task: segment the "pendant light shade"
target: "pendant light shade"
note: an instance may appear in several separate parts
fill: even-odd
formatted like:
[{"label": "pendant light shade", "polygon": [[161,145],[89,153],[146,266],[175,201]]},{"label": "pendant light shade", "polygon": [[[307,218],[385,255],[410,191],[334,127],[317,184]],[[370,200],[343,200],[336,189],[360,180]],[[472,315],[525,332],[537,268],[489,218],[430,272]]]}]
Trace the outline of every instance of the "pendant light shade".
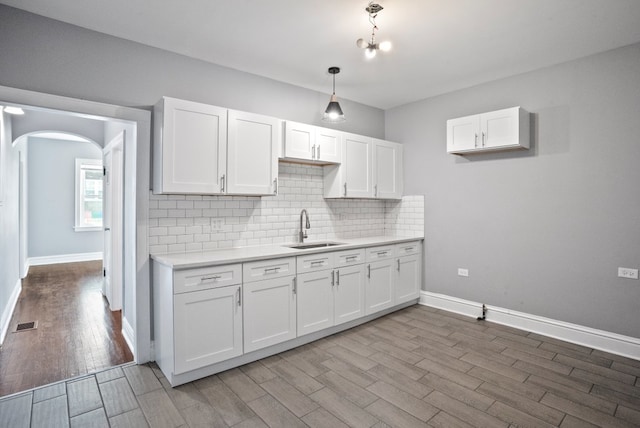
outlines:
[{"label": "pendant light shade", "polygon": [[335,94],[335,75],[340,72],[340,67],[330,67],[328,70],[329,73],[333,75],[333,92],[331,96],[330,101],[323,115],[322,120],[326,122],[337,123],[343,122],[346,120],[343,112],[338,102],[337,97]]}]

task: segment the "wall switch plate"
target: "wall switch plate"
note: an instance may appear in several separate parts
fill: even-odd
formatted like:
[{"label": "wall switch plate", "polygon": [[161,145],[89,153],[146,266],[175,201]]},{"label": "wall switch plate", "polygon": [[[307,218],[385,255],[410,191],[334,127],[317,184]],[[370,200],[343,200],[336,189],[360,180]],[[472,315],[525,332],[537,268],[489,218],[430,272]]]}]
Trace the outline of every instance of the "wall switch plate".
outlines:
[{"label": "wall switch plate", "polygon": [[460,268],[458,268],[458,276],[467,277],[469,276],[469,272],[468,269]]},{"label": "wall switch plate", "polygon": [[212,219],[211,222],[211,230],[214,231],[222,231],[223,229],[224,224],[223,223],[223,219]]},{"label": "wall switch plate", "polygon": [[618,270],[618,277],[630,279],[639,279],[638,273],[638,269],[619,267]]}]

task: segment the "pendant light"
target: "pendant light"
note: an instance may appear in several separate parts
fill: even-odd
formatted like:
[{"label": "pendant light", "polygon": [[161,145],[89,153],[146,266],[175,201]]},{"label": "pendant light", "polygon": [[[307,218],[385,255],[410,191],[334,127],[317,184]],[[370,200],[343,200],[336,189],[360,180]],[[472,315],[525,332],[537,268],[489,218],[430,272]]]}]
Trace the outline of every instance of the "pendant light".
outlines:
[{"label": "pendant light", "polygon": [[376,43],[376,32],[378,28],[375,20],[378,14],[383,8],[382,6],[372,1],[371,0],[365,10],[369,16],[369,21],[372,26],[372,31],[369,41],[361,38],[356,41],[357,46],[365,50],[365,56],[367,59],[371,59],[375,57],[378,50],[385,52],[390,51],[392,46],[390,41],[384,41],[380,43]]},{"label": "pendant light", "polygon": [[337,96],[335,94],[335,75],[340,72],[340,67],[330,67],[328,70],[329,73],[333,75],[333,92],[331,96],[330,101],[323,115],[322,120],[326,122],[337,123],[343,122],[346,120],[343,112],[337,100]]}]

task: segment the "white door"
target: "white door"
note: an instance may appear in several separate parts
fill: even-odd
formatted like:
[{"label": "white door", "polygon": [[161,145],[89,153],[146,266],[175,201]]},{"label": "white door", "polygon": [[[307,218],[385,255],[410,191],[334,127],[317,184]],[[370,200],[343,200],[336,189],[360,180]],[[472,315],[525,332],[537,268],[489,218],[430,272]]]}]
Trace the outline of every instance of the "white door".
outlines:
[{"label": "white door", "polygon": [[260,195],[272,195],[277,193],[278,145],[281,140],[281,121],[275,118],[243,112],[228,110],[227,185],[226,193],[235,194]]},{"label": "white door", "polygon": [[290,275],[285,277],[258,281],[243,284],[244,338],[244,352],[246,353],[289,340],[296,337],[296,302],[295,277]]},{"label": "white door", "polygon": [[519,132],[519,128],[518,124],[519,116],[519,108],[516,107],[487,113],[481,115],[481,144],[483,148],[490,148],[514,146],[518,146]]},{"label": "white door", "polygon": [[367,264],[367,282],[365,294],[366,310],[366,315],[391,307],[394,301],[394,295],[393,291],[395,274],[394,267],[394,259],[387,259]]},{"label": "white door", "polygon": [[103,271],[104,278],[103,287],[103,292],[109,303],[110,309],[114,311],[122,309],[123,282],[123,178],[123,152],[125,132],[123,131],[112,140],[103,148],[103,166],[104,170],[103,183],[103,224],[104,230]]},{"label": "white door", "polygon": [[242,325],[241,286],[237,285],[174,295],[175,375],[210,365],[225,360],[242,355],[243,351],[242,340]]},{"label": "white door", "polygon": [[344,140],[343,157],[341,167],[345,168],[345,189],[346,197],[355,198],[368,198],[373,197],[372,172],[372,149],[371,138],[361,136],[353,134],[345,134]]},{"label": "white door", "polygon": [[334,294],[335,310],[334,320],[336,325],[359,318],[365,315],[365,265],[356,265],[339,268],[336,272],[336,282]]},{"label": "white door", "polygon": [[395,285],[395,304],[404,303],[418,298],[420,290],[420,276],[421,278],[420,254],[402,257],[396,259],[396,272],[397,270]]},{"label": "white door", "polygon": [[316,127],[316,149],[315,158],[320,161],[340,163],[342,156],[342,137],[343,133],[340,131],[326,128]]},{"label": "white door", "polygon": [[373,154],[374,160],[374,197],[384,199],[401,199],[403,190],[402,163],[402,145],[395,143],[374,139],[374,150]]},{"label": "white door", "polygon": [[284,151],[284,156],[288,158],[294,158],[306,160],[311,160],[314,158],[316,142],[315,141],[315,126],[289,121],[285,121],[285,128]]},{"label": "white door", "polygon": [[325,270],[323,271],[306,273],[298,275],[297,294],[297,335],[300,336],[334,326],[334,305],[333,288],[335,283],[334,270]]},{"label": "white door", "polygon": [[447,152],[457,152],[472,151],[481,147],[480,134],[480,115],[474,115],[448,120],[447,121]]},{"label": "white door", "polygon": [[25,278],[28,273],[27,262],[28,246],[28,234],[27,221],[28,215],[27,211],[28,207],[27,203],[28,197],[26,193],[27,191],[27,173],[23,150],[19,150],[19,236],[19,270],[21,278]]}]

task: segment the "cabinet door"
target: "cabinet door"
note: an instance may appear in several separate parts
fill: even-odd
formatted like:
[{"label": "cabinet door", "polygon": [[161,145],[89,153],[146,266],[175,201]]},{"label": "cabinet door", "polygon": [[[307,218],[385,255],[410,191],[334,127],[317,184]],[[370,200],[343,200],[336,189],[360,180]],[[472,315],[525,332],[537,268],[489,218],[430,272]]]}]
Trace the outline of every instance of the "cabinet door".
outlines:
[{"label": "cabinet door", "polygon": [[257,281],[243,285],[244,323],[244,349],[245,353],[260,349],[295,338],[296,334],[296,297],[294,285],[295,276],[286,277]]},{"label": "cabinet door", "polygon": [[221,193],[221,178],[225,174],[226,158],[227,110],[219,107],[165,97],[156,108],[156,120],[162,129],[155,133],[154,148],[154,191],[164,193],[186,193],[209,194]]},{"label": "cabinet door", "polygon": [[312,160],[314,148],[316,144],[316,127],[314,126],[295,122],[285,121],[285,127],[284,150],[284,157],[289,158],[294,158],[306,160]]},{"label": "cabinet door", "polygon": [[519,108],[516,107],[487,113],[480,115],[481,132],[480,143],[481,147],[486,148],[495,148],[502,147],[519,146]]},{"label": "cabinet door", "polygon": [[398,304],[410,301],[418,298],[420,291],[421,266],[420,261],[420,254],[410,256],[400,257],[396,259],[396,267],[395,304]]},{"label": "cabinet door", "polygon": [[374,197],[385,199],[401,199],[403,188],[402,165],[402,145],[394,143],[374,139],[374,149],[373,153],[374,161]]},{"label": "cabinet door", "polygon": [[174,308],[175,374],[183,373],[238,356],[243,354],[242,337],[242,312],[240,296],[241,292],[241,286],[229,286],[219,288],[180,294],[174,296]]},{"label": "cabinet door", "polygon": [[315,155],[317,160],[328,162],[340,163],[342,156],[342,132],[336,130],[318,127],[316,127],[316,151]]},{"label": "cabinet door", "polygon": [[371,138],[364,137],[353,134],[345,134],[343,152],[343,157],[341,167],[344,168],[345,192],[345,197],[358,198],[369,198],[373,197],[372,171],[372,149]]},{"label": "cabinet door", "polygon": [[333,299],[334,277],[335,274],[333,270],[323,270],[325,271],[314,272],[298,275],[297,280],[297,335],[300,336],[327,328],[334,325],[334,304]]},{"label": "cabinet door", "polygon": [[347,266],[336,270],[335,286],[334,291],[334,320],[335,326],[361,317],[365,315],[365,265],[356,265],[354,266]]},{"label": "cabinet door", "polygon": [[368,315],[392,306],[394,303],[394,280],[396,274],[394,264],[394,259],[387,259],[367,264],[367,283],[365,293],[366,315]]},{"label": "cabinet door", "polygon": [[472,151],[479,147],[481,143],[479,134],[480,130],[480,115],[473,115],[449,120],[447,122],[447,151],[457,153],[457,152]]},{"label": "cabinet door", "polygon": [[228,115],[228,144],[227,167],[227,187],[226,192],[230,194],[269,195],[275,194],[277,190],[277,150],[281,135],[281,121],[275,118],[237,111],[229,110]]}]

